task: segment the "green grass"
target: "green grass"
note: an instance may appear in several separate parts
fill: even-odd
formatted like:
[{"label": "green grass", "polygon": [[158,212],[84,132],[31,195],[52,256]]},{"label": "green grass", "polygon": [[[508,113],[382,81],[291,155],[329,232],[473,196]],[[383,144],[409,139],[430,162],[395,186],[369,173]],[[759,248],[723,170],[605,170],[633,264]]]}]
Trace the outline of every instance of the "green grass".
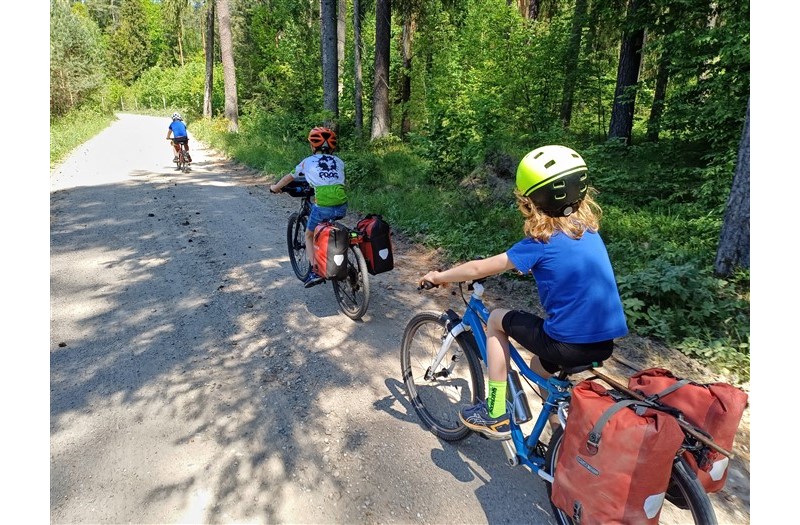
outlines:
[{"label": "green grass", "polygon": [[72,150],[100,132],[116,119],[112,113],[105,113],[93,108],[85,108],[71,112],[63,117],[56,119],[51,119],[50,126],[50,165],[51,169],[60,162],[65,159]]}]

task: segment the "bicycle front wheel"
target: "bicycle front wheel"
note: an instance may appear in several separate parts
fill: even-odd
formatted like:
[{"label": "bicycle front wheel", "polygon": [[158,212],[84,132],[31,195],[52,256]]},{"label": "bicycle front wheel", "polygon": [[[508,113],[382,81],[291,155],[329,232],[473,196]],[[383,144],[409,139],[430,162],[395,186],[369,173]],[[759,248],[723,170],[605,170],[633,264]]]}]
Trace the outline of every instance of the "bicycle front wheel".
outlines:
[{"label": "bicycle front wheel", "polygon": [[484,397],[483,373],[476,343],[472,334],[465,332],[456,337],[444,357],[434,370],[433,363],[448,333],[446,322],[440,314],[425,312],[414,316],[406,327],[401,346],[401,371],[407,394],[416,412],[427,428],[445,441],[455,441],[463,439],[472,431],[461,422],[458,413],[462,406],[473,404]]},{"label": "bicycle front wheel", "polygon": [[[683,458],[676,457],[672,470],[666,498],[662,507],[659,519],[660,523],[688,524],[693,523],[697,525],[717,525],[716,516],[711,501],[699,481]],[[559,428],[552,434],[546,457],[545,465],[547,472],[553,475],[564,434],[563,429]],[[574,523],[568,515],[551,503],[551,507],[558,525],[570,525]],[[547,483],[548,499],[552,494],[552,484]]]},{"label": "bicycle front wheel", "polygon": [[307,276],[310,270],[310,265],[306,256],[306,247],[305,238],[306,226],[308,217],[295,212],[289,218],[287,228],[287,240],[289,256],[293,270],[297,278],[303,281]]},{"label": "bicycle front wheel", "polygon": [[347,275],[345,279],[332,281],[335,297],[341,311],[348,317],[354,320],[359,320],[366,312],[369,304],[370,290],[366,261],[359,247],[351,244],[347,251]]}]

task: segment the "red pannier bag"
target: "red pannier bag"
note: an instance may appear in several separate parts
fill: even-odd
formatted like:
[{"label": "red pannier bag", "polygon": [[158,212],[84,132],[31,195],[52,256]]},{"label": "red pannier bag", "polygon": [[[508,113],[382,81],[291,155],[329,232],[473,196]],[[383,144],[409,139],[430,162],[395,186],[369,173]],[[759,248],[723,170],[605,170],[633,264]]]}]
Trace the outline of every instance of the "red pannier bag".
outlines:
[{"label": "red pannier bag", "polygon": [[552,503],[581,525],[636,524],[657,524],[669,484],[674,459],[684,440],[684,434],[675,418],[669,414],[638,405],[639,401],[619,398],[594,380],[584,380],[574,387],[563,439],[557,457],[551,495]]},{"label": "red pannier bag", "polygon": [[[671,371],[661,368],[650,368],[630,376],[628,388],[639,393],[649,399],[656,400],[681,412],[687,422],[710,435],[715,443],[726,450],[731,450],[736,433],[748,401],[748,394],[733,385],[718,382],[705,384],[696,383],[675,376]],[[712,449],[706,448],[700,459],[688,450],[683,455],[707,492],[712,493],[720,491],[726,483],[728,471],[728,457]]]},{"label": "red pannier bag", "polygon": [[316,272],[322,277],[329,279],[340,280],[346,278],[347,272],[347,257],[346,253],[349,245],[349,232],[337,226],[331,222],[323,221],[315,227],[314,237]]},{"label": "red pannier bag", "polygon": [[364,255],[367,265],[368,273],[374,275],[392,270],[394,266],[393,261],[393,248],[391,238],[391,230],[389,224],[384,221],[381,215],[370,214],[356,224],[356,229],[363,234],[364,241],[361,245],[361,249]]}]

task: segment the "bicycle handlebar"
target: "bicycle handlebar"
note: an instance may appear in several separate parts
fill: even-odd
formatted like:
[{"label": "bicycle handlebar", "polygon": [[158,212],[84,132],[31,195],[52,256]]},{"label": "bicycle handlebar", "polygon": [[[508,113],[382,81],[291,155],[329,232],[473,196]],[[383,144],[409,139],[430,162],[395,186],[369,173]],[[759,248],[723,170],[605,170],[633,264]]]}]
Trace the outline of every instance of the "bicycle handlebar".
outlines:
[{"label": "bicycle handlebar", "polygon": [[440,286],[438,285],[426,280],[424,280],[418,285],[417,290],[429,290],[433,288],[437,288]]}]

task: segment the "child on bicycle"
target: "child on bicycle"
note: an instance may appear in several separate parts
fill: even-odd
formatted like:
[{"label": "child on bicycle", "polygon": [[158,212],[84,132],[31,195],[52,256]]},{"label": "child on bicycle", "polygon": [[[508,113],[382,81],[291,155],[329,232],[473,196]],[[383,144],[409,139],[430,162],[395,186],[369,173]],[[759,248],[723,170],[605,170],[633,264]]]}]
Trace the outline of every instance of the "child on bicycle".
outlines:
[{"label": "child on bicycle", "polygon": [[311,269],[304,283],[305,288],[309,288],[325,281],[315,270],[314,243],[314,230],[319,223],[325,220],[336,220],[345,217],[348,202],[344,187],[345,179],[344,162],[332,152],[336,151],[337,137],[334,131],[324,127],[314,127],[307,136],[313,154],[302,160],[291,172],[284,176],[276,183],[270,186],[270,192],[279,193],[282,188],[294,180],[304,178],[315,189],[315,195],[305,232],[306,253]]},{"label": "child on bicycle", "polygon": [[524,274],[533,274],[546,318],[518,310],[496,309],[491,312],[487,323],[488,399],[460,409],[459,416],[464,425],[491,438],[504,439],[510,436],[509,416],[506,412],[507,375],[509,368],[509,337],[535,354],[531,360],[530,367],[543,377],[550,377],[562,366],[577,366],[605,360],[611,356],[615,339],[628,334],[626,319],[606,247],[598,232],[601,209],[592,197],[594,190],[588,187],[586,163],[578,153],[564,146],[548,145],[529,152],[517,167],[515,193],[518,207],[524,218],[524,238],[504,252],[489,258],[470,261],[441,272],[431,271],[421,278],[420,285],[426,281],[435,284],[473,280],[501,273],[514,268]]},{"label": "child on bicycle", "polygon": [[172,113],[172,121],[168,128],[167,137],[166,135],[167,140],[171,140],[174,153],[173,162],[178,162],[180,151],[180,144],[182,143],[186,144],[186,151],[187,161],[191,163],[191,158],[188,152],[189,150],[188,141],[189,143],[187,128],[182,119],[182,116],[177,112]]}]

